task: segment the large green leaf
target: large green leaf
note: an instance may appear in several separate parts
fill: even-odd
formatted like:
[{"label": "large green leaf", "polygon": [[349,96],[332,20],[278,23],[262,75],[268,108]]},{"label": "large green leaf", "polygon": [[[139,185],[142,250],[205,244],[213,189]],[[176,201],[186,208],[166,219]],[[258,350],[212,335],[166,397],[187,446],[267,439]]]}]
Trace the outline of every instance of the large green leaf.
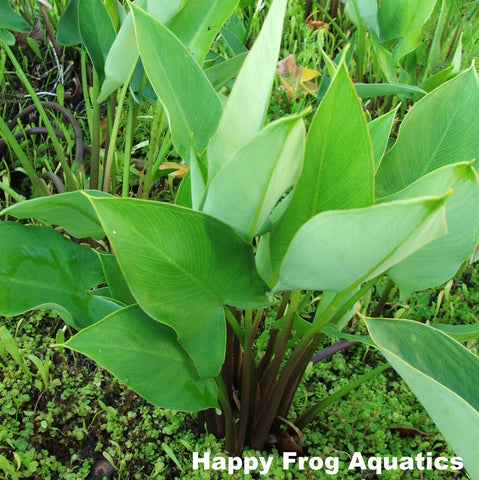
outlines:
[{"label": "large green leaf", "polygon": [[255,269],[252,248],[232,228],[208,215],[181,207],[164,203],[117,198],[104,199],[89,197],[106,232],[117,258],[118,263],[132,294],[144,311],[155,319],[169,325],[177,332],[179,342],[191,356],[203,379],[217,374],[224,359],[225,339],[225,326],[222,304],[251,308],[266,305],[265,289]]},{"label": "large green leaf", "polygon": [[323,290],[339,292],[356,286],[379,275],[429,242],[446,233],[445,213],[444,209],[445,197],[427,198],[392,202],[354,210],[324,212],[312,218],[300,229],[292,241],[281,266],[279,281],[273,290]]},{"label": "large green leaf", "polygon": [[54,308],[60,311],[65,320],[75,328],[83,328],[97,321],[120,307],[110,300],[92,294],[90,289],[104,282],[105,278],[99,258],[93,250],[70,241],[50,228],[44,227],[27,226],[11,222],[0,222],[0,243],[2,247],[2,254],[0,262],[0,315],[17,315],[35,308]]},{"label": "large green leaf", "polygon": [[132,5],[136,33],[142,62],[149,79],[156,93],[167,111],[174,145],[182,155],[188,154],[191,141],[199,151],[205,149],[210,138],[216,129],[222,110],[221,102],[212,86],[198,64],[178,38],[159,22],[139,8]]},{"label": "large green leaf", "polygon": [[263,126],[265,116],[274,79],[281,40],[283,22],[287,0],[274,0],[271,6],[262,28],[239,73],[227,102],[216,132],[209,145],[208,152],[209,178],[214,178],[225,162],[237,151],[251,140]]},{"label": "large green leaf", "polygon": [[229,224],[250,241],[266,222],[271,212],[283,193],[294,184],[300,174],[304,152],[305,130],[301,117],[295,116],[277,121],[264,128],[252,141],[235,153],[211,181],[208,188],[203,210]]},{"label": "large green leaf", "polygon": [[287,211],[271,235],[270,246],[274,277],[277,277],[280,264],[293,237],[303,224],[318,213],[329,210],[338,210],[365,207],[372,204],[374,200],[373,191],[374,159],[367,124],[363,110],[343,63],[339,68],[325,96],[316,113],[308,133],[303,169]]},{"label": "large green leaf", "polygon": [[171,31],[180,38],[197,62],[202,65],[212,42],[223,24],[230,16],[238,3],[238,0],[188,0],[183,7],[171,20],[168,26]]},{"label": "large green leaf", "polygon": [[419,32],[422,26],[430,16],[437,0],[385,0],[380,7],[378,13],[378,19],[381,35],[380,40],[383,42],[407,36],[409,34]]},{"label": "large green leaf", "polygon": [[392,53],[392,58],[397,66],[399,64],[399,60],[407,54],[416,50],[421,43],[421,28],[430,17],[436,4],[436,0],[386,0],[380,7],[378,13],[378,20],[381,34],[380,41],[387,42],[396,39],[400,39],[395,44]]},{"label": "large green leaf", "polygon": [[216,385],[212,379],[200,379],[189,357],[176,340],[176,334],[172,329],[150,318],[137,305],[119,311],[75,335],[64,346],[88,356],[115,375],[119,380],[157,406],[175,410],[194,411],[218,406],[216,398]]},{"label": "large green leaf", "polygon": [[446,235],[435,240],[391,268],[386,274],[398,285],[403,295],[407,295],[413,291],[435,286],[445,282],[455,274],[464,261],[471,256],[479,238],[479,185],[476,173],[470,163],[461,163],[443,167],[425,176],[397,194],[387,197],[387,201],[411,198],[423,195],[439,195],[448,188],[452,188],[453,192],[446,200],[446,216],[448,231]]},{"label": "large green leaf", "polygon": [[101,0],[78,0],[78,26],[82,42],[89,55],[95,69],[101,81],[104,79],[104,68],[106,59],[110,48],[116,36],[116,32],[108,10]]},{"label": "large green leaf", "polygon": [[464,73],[447,82],[417,102],[408,113],[401,125],[396,143],[384,157],[376,175],[376,191],[378,196],[384,196],[397,192],[429,172],[446,165],[464,161],[468,162],[479,157],[479,118],[476,114],[479,110],[479,86],[477,76],[472,67]]},{"label": "large green leaf", "polygon": [[[89,237],[99,240],[106,236],[89,200],[80,191],[76,191],[45,197],[40,197],[23,202],[15,204],[1,211],[0,215],[10,215],[20,219],[26,219],[33,218],[49,225],[60,226],[66,230],[69,234],[77,238],[84,238]],[[96,190],[84,190],[89,195],[95,197],[112,197],[107,193]]]},{"label": "large green leaf", "polygon": [[31,31],[31,27],[17,12],[12,9],[12,3],[7,0],[0,0],[0,27],[3,28],[25,33],[29,33]]},{"label": "large green leaf", "polygon": [[479,478],[479,467],[477,449],[479,438],[479,385],[477,381],[479,377],[479,359],[460,344],[447,335],[432,327],[408,320],[366,319],[365,321],[372,339],[389,362],[405,381],[426,409],[456,454],[462,457],[464,465],[472,478]]}]

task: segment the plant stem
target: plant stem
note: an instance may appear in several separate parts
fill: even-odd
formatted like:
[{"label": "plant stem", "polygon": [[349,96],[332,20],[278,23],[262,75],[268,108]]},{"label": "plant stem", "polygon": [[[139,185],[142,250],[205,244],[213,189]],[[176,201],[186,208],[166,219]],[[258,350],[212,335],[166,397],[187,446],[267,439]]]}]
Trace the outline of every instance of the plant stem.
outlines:
[{"label": "plant stem", "polygon": [[[87,74],[87,55],[84,49],[80,49],[81,71],[81,78],[83,97],[88,124],[89,128],[90,138],[93,139],[93,131],[92,104],[90,99],[88,83]],[[93,82],[95,82],[95,77],[96,73],[93,68]],[[98,76],[96,76],[97,81],[99,82]],[[95,100],[98,97],[94,97]]]},{"label": "plant stem", "polygon": [[335,344],[329,347],[324,349],[316,354],[310,359],[314,366],[314,364],[318,363],[323,360],[342,350],[344,350],[356,345],[360,345],[362,343],[358,341],[341,340]]},{"label": "plant stem", "polygon": [[[98,189],[99,185],[100,159],[100,138],[101,134],[100,121],[100,105],[97,101],[100,91],[100,81],[94,69],[93,72],[93,78],[92,93],[93,101],[89,111],[90,115],[88,117],[90,120],[91,150],[90,171],[90,189]],[[85,98],[89,96],[86,94]]]},{"label": "plant stem", "polygon": [[[25,201],[25,198],[20,195],[14,190],[9,186],[2,181],[0,181],[0,189],[2,189],[6,194],[10,196],[18,203]],[[8,206],[8,205],[9,204],[5,205]]]},{"label": "plant stem", "polygon": [[358,378],[325,399],[309,408],[294,421],[295,426],[301,429],[323,411],[326,407],[339,400],[363,383],[368,381],[391,366],[387,362],[380,365],[374,369]]},{"label": "plant stem", "polygon": [[357,5],[357,0],[353,0],[353,3],[356,16],[357,24],[357,33],[356,31],[357,41],[356,43],[357,47],[357,54],[356,58],[357,62],[357,78],[360,83],[363,79],[363,74],[364,68],[363,64],[364,54],[364,30],[361,21],[358,4]]},{"label": "plant stem", "polygon": [[155,154],[158,143],[166,116],[166,113],[159,99],[157,99],[154,112],[151,130],[151,135],[142,179],[138,192],[138,197],[148,200],[152,184],[153,167]]},{"label": "plant stem", "polygon": [[394,286],[393,280],[389,279],[388,278],[388,282],[379,301],[373,310],[371,314],[371,317],[378,317],[383,314],[384,308],[389,298],[391,292]]},{"label": "plant stem", "polygon": [[263,399],[267,402],[274,388],[281,365],[286,351],[292,327],[298,307],[300,296],[300,291],[295,291],[291,293],[291,301],[288,310],[284,327],[280,333],[279,341],[274,351],[274,355],[273,360],[267,368],[265,374],[265,380],[263,390]]},{"label": "plant stem", "polygon": [[333,26],[337,33],[340,37],[345,43],[349,43],[349,39],[348,38],[343,32],[337,23],[326,10],[325,8],[320,5],[316,5],[318,9],[325,17],[332,26]]},{"label": "plant stem", "polygon": [[[272,357],[274,353],[274,349],[279,331],[278,329],[274,329],[270,335],[265,353],[259,361],[257,366],[258,378],[262,378],[262,377],[270,363]],[[282,299],[276,315],[276,321],[283,317],[288,303],[290,298],[291,292],[287,291],[283,292]]]},{"label": "plant stem", "polygon": [[105,193],[110,191],[111,176],[113,168],[113,163],[115,158],[116,150],[116,143],[118,135],[119,126],[122,114],[126,93],[128,89],[129,84],[130,83],[126,82],[120,91],[115,117],[110,137],[110,143],[108,148],[108,152],[104,170],[103,179],[102,189]]},{"label": "plant stem", "polygon": [[228,324],[242,345],[244,345],[245,339],[245,334],[241,327],[236,318],[228,307],[225,307],[225,317],[227,321]]},{"label": "plant stem", "polygon": [[286,417],[300,382],[307,367],[324,336],[323,334],[318,334],[311,342],[309,346],[305,349],[301,357],[295,365],[289,376],[282,385],[281,395],[278,395],[281,400],[277,409],[277,415]]},{"label": "plant stem", "polygon": [[129,179],[131,156],[131,152],[133,140],[133,133],[138,109],[132,96],[128,97],[128,114],[125,138],[123,168],[122,193],[122,197],[125,198],[129,197]]},{"label": "plant stem", "polygon": [[216,381],[218,385],[218,397],[219,401],[225,421],[225,446],[227,452],[232,453],[236,451],[236,428],[234,419],[231,407],[229,395],[225,384],[221,375],[216,376]]},{"label": "plant stem", "polygon": [[243,359],[240,398],[241,398],[239,423],[236,444],[236,454],[240,454],[243,447],[249,431],[251,429],[254,418],[256,399],[256,371],[253,353],[253,344],[255,333],[251,310],[247,310],[244,315],[245,321],[245,342],[243,354]]}]

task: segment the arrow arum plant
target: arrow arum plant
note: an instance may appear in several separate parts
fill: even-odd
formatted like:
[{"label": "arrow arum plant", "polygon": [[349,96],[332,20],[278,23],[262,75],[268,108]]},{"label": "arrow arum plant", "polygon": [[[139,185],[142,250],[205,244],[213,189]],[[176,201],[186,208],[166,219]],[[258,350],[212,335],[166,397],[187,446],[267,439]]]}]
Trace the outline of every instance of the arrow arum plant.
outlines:
[{"label": "arrow arum plant", "polygon": [[[344,63],[339,65],[306,133],[303,115],[288,116],[264,125],[280,44],[286,0],[274,0],[258,39],[248,54],[224,107],[198,62],[200,57],[166,27],[136,5],[131,10],[140,58],[150,81],[168,116],[174,145],[190,168],[174,204],[116,197],[90,190],[34,199],[6,208],[1,214],[60,226],[75,238],[107,239],[109,253],[73,243],[48,226],[29,226],[7,221],[0,223],[0,237],[4,250],[0,266],[0,314],[13,315],[41,306],[54,306],[78,333],[62,345],[92,358],[152,403],[172,410],[201,411],[199,418],[213,432],[226,438],[227,451],[240,453],[245,445],[261,449],[287,416],[299,382],[325,335],[341,338],[356,305],[384,275],[397,284],[403,295],[447,281],[473,252],[479,235],[479,185],[473,163],[479,149],[479,84],[473,66],[425,96],[407,113],[394,144],[384,155],[394,112],[369,125]],[[370,336],[355,338],[378,348],[414,391],[474,478],[479,475],[475,448],[479,423],[479,388],[474,380],[479,371],[479,360],[454,338],[465,334],[450,327],[446,332],[414,321],[364,318]],[[325,407],[322,402],[291,421],[301,426]],[[274,316],[266,347],[257,352],[255,340]],[[320,301],[312,318],[302,318],[306,306],[319,296]]]}]

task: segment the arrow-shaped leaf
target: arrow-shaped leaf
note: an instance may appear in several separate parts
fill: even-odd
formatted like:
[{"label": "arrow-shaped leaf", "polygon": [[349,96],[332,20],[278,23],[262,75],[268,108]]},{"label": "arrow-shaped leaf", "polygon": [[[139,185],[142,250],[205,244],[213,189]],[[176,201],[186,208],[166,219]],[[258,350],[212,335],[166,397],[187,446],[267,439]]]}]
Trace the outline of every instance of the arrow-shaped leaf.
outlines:
[{"label": "arrow-shaped leaf", "polygon": [[178,343],[175,332],[169,327],[149,318],[137,305],[119,311],[77,334],[63,346],[67,347],[88,356],[112,373],[121,381],[155,405],[174,410],[195,411],[218,406],[216,398],[216,385],[212,379],[201,380],[190,358]]},{"label": "arrow-shaped leaf", "polygon": [[120,308],[117,304],[107,299],[93,294],[90,289],[106,281],[98,255],[91,249],[72,242],[48,227],[27,226],[11,222],[0,222],[0,243],[2,247],[2,255],[0,261],[0,315],[17,315],[35,308],[55,308],[61,312],[65,320],[75,328],[83,328],[99,320],[108,314]]},{"label": "arrow-shaped leaf", "polygon": [[252,248],[229,226],[206,214],[174,205],[155,202],[116,198],[104,199],[89,197],[109,239],[121,270],[135,299],[144,311],[153,318],[172,327],[177,332],[179,342],[191,356],[202,378],[216,376],[223,362],[225,347],[225,323],[223,315],[223,304],[252,308],[265,305],[268,301],[264,294],[265,288],[256,271]]}]

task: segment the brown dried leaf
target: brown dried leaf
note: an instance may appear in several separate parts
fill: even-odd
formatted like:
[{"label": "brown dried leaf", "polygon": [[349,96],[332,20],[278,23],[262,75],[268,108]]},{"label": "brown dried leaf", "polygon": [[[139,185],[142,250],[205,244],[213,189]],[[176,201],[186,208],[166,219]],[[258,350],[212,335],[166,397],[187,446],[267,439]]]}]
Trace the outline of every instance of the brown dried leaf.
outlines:
[{"label": "brown dried leaf", "polygon": [[188,165],[184,164],[185,163],[168,162],[164,162],[160,165],[159,169],[162,170],[170,169],[174,169],[176,170],[168,174],[170,176],[179,178],[183,178],[186,173],[187,173],[189,169]]},{"label": "brown dried leaf", "polygon": [[278,63],[276,71],[280,75],[281,83],[281,88],[287,92],[290,97],[296,96],[298,90],[301,86],[307,92],[315,93],[316,86],[310,81],[321,74],[319,71],[301,67],[296,62],[295,55],[292,54],[279,62]]},{"label": "brown dried leaf", "polygon": [[326,22],[320,21],[309,20],[305,22],[307,26],[308,26],[313,29],[323,29],[330,30],[330,26]]}]

